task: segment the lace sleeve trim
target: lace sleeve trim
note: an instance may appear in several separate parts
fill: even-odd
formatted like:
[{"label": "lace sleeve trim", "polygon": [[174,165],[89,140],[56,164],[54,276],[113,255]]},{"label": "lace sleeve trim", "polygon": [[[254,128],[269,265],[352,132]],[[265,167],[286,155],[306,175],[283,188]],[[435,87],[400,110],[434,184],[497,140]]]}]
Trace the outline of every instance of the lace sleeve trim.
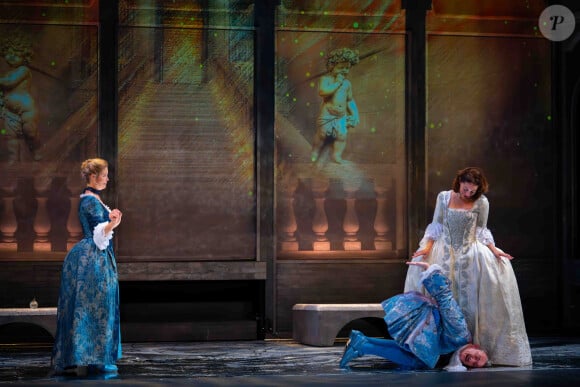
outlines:
[{"label": "lace sleeve trim", "polygon": [[107,234],[105,234],[104,229],[108,222],[104,222],[98,224],[93,231],[93,240],[97,247],[101,250],[105,250],[109,245],[109,241],[113,235],[113,231],[111,231]]},{"label": "lace sleeve trim", "polygon": [[493,236],[491,232],[488,228],[478,227],[477,226],[476,232],[476,236],[477,240],[484,244],[484,245],[495,244]]},{"label": "lace sleeve trim", "polygon": [[438,240],[441,236],[443,233],[443,226],[441,223],[433,222],[427,226],[424,237],[425,240],[425,238],[433,240]]},{"label": "lace sleeve trim", "polygon": [[463,372],[467,371],[467,369],[461,362],[460,357],[461,351],[463,351],[469,344],[463,346],[454,352],[447,366],[444,367],[445,370],[449,372]]}]

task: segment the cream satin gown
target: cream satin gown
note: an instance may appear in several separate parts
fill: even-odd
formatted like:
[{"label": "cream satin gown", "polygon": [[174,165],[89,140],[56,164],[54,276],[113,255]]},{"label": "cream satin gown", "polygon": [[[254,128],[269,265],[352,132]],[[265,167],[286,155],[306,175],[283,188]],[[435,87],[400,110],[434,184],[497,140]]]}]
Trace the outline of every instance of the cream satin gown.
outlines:
[{"label": "cream satin gown", "polygon": [[[524,366],[532,364],[531,352],[524,321],[517,281],[510,261],[502,257],[500,262],[486,245],[494,241],[491,233],[487,228],[487,221],[489,210],[489,203],[486,197],[482,195],[469,210],[448,208],[452,191],[443,191],[438,195],[433,222],[428,226],[419,249],[424,247],[428,239],[435,240],[430,253],[427,257],[417,257],[413,260],[425,259],[432,264],[436,263],[440,265],[452,283],[452,291],[465,316],[475,344],[479,344],[488,353],[491,363],[497,365]],[[422,269],[411,265],[408,270],[405,285],[405,292],[414,291],[425,292],[421,286],[419,280]]]}]

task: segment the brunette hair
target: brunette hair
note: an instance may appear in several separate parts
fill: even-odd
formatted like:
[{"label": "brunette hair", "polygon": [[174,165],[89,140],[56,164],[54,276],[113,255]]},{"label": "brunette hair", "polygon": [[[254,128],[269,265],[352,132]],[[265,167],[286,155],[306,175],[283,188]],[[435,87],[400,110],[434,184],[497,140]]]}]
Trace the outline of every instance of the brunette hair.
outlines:
[{"label": "brunette hair", "polygon": [[454,192],[459,192],[460,183],[464,182],[468,182],[478,186],[476,193],[472,197],[473,201],[477,200],[481,195],[487,192],[489,186],[486,178],[483,172],[480,168],[474,167],[468,167],[458,171],[454,179],[452,184],[452,188]]},{"label": "brunette hair", "polygon": [[90,175],[94,174],[99,175],[104,169],[108,167],[108,163],[106,160],[99,158],[91,158],[93,159],[88,159],[84,161],[81,165],[81,176],[88,184]]}]

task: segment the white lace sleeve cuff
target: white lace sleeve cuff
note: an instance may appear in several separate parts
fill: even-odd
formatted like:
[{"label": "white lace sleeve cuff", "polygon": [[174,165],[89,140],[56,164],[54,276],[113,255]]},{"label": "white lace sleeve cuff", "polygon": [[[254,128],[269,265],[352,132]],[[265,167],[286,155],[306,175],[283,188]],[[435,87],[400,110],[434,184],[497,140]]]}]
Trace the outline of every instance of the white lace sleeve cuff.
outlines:
[{"label": "white lace sleeve cuff", "polygon": [[113,231],[111,231],[106,235],[104,230],[108,222],[104,222],[98,224],[93,231],[93,239],[97,247],[101,250],[105,250],[109,245],[109,241],[113,235]]},{"label": "white lace sleeve cuff", "polygon": [[488,228],[477,227],[476,232],[476,239],[485,245],[494,244],[495,244],[493,236],[491,232]]},{"label": "white lace sleeve cuff", "polygon": [[427,226],[424,237],[425,240],[425,238],[433,240],[438,240],[442,234],[443,232],[443,226],[441,223],[433,222]]},{"label": "white lace sleeve cuff", "polygon": [[461,351],[469,345],[469,344],[463,346],[454,352],[450,360],[448,365],[444,367],[445,370],[451,372],[463,372],[467,371],[467,368],[461,363],[460,356]]}]

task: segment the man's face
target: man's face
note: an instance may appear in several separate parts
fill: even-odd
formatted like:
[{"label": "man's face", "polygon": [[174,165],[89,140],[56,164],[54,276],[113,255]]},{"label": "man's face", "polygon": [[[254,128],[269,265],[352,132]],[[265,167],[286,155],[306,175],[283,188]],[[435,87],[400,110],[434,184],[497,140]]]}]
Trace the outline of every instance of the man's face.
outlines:
[{"label": "man's face", "polygon": [[471,368],[479,368],[483,367],[487,364],[488,360],[488,356],[484,351],[479,348],[475,346],[467,346],[460,354],[460,359],[463,364],[464,365]]}]

